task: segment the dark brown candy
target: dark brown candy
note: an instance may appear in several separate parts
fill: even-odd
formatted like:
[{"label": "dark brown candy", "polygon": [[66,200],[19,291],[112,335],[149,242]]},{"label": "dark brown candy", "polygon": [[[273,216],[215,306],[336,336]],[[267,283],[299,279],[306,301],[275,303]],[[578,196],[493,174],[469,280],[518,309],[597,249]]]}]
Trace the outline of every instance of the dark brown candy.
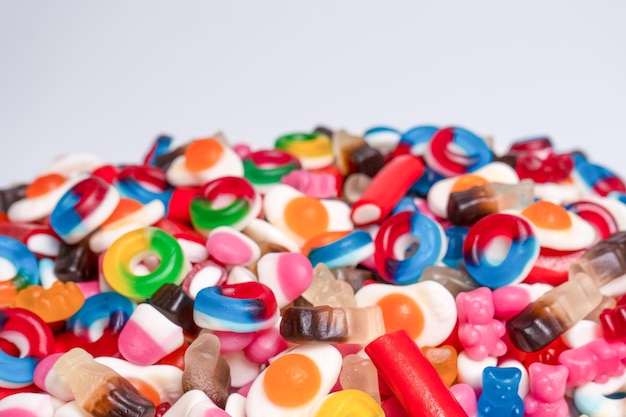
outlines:
[{"label": "dark brown candy", "polygon": [[186,294],[180,286],[170,283],[165,283],[150,297],[150,303],[160,312],[171,321],[184,329],[184,331],[193,336],[197,335],[200,330],[193,320],[193,311],[194,303],[193,299]]},{"label": "dark brown candy", "polygon": [[88,239],[84,239],[76,245],[70,245],[66,243],[62,243],[56,260],[54,272],[57,278],[61,281],[66,282],[70,281],[77,282],[91,281],[98,278],[98,256],[90,250]]},{"label": "dark brown candy", "polygon": [[95,417],[151,417],[155,416],[156,408],[154,404],[140,393],[128,380],[122,377],[113,377],[103,382],[101,389],[96,390],[85,405],[85,409],[89,410],[90,414]]},{"label": "dark brown candy", "polygon": [[26,184],[20,184],[18,185],[4,189],[0,189],[0,212],[6,213],[11,205],[15,202],[24,198],[25,198],[28,185]]},{"label": "dark brown candy", "polygon": [[357,172],[373,177],[381,170],[385,162],[383,155],[380,151],[365,144],[350,151],[350,160],[356,167]]},{"label": "dark brown candy", "polygon": [[299,307],[291,306],[282,311],[282,318],[280,326],[280,333],[283,338],[289,342],[296,343],[318,342],[333,343],[342,343],[346,341],[348,336],[348,326],[346,316],[343,309],[333,308],[328,306],[308,307]]}]

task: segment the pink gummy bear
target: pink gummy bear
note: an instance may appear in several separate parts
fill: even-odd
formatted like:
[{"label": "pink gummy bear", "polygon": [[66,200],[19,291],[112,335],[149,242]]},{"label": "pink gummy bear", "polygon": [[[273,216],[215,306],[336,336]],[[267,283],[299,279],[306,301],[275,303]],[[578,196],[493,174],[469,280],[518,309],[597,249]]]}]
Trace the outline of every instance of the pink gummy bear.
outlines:
[{"label": "pink gummy bear", "polygon": [[529,366],[529,392],[524,399],[524,415],[535,417],[563,417],[567,416],[569,411],[567,403],[565,399],[566,382],[568,377],[568,370],[565,366],[544,364],[539,362],[535,362]]},{"label": "pink gummy bear", "polygon": [[505,354],[507,349],[506,345],[501,339],[505,332],[505,327],[503,323],[494,319],[494,306],[490,289],[486,287],[481,287],[472,291],[459,293],[456,298],[456,302],[459,322],[458,333],[458,337],[460,342],[468,356],[473,360],[480,361],[489,356],[499,357]]},{"label": "pink gummy bear", "polygon": [[559,363],[568,368],[569,376],[567,382],[568,386],[580,386],[592,381],[597,383],[602,384],[608,381],[610,377],[619,376],[623,374],[625,369],[623,361],[626,357],[626,345],[622,342],[608,342],[602,337],[577,348],[564,351],[559,356]]}]

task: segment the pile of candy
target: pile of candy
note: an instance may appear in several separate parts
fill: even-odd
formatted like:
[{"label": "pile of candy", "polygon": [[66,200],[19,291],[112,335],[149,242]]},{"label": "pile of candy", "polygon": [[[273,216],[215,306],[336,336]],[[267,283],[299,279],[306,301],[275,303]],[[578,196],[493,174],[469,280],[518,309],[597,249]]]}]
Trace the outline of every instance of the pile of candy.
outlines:
[{"label": "pile of candy", "polygon": [[222,134],[173,147],[171,137],[158,137],[141,165],[107,164],[92,156],[73,154],[60,157],[34,181],[0,190],[0,416],[76,417],[87,416],[239,417],[456,416],[626,416],[626,185],[615,175],[578,152],[557,154],[548,138],[518,140],[501,156],[483,138],[458,127],[419,126],[404,132],[378,126],[358,136],[325,128],[279,137],[273,149],[255,151],[242,144],[230,145]]}]

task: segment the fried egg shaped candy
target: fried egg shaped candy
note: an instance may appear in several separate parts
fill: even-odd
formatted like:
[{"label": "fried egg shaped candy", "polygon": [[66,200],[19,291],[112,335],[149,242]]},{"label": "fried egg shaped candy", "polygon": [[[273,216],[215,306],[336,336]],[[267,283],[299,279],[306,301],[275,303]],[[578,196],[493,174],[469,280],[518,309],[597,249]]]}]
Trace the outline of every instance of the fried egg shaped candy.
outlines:
[{"label": "fried egg shaped candy", "polygon": [[51,173],[40,176],[27,186],[25,190],[24,197],[15,201],[8,207],[7,214],[9,219],[13,222],[30,222],[39,220],[44,218],[52,213],[55,207],[64,194],[75,184],[75,181],[69,179],[65,176],[57,173]]},{"label": "fried egg shaped candy", "polygon": [[118,204],[120,198],[119,193],[116,189],[97,177],[89,177],[76,184],[61,197],[50,216],[50,224],[52,228],[66,243],[73,244],[77,243],[94,231],[112,214]]},{"label": "fried egg shaped candy", "polygon": [[279,184],[271,188],[266,194],[263,201],[263,211],[267,221],[278,228],[299,245],[303,244],[306,240],[324,232],[353,230],[353,225],[350,219],[350,208],[345,202],[338,200],[317,199],[307,196],[294,188],[284,184]]},{"label": "fried egg shaped candy", "polygon": [[260,197],[248,180],[239,177],[225,176],[206,183],[201,189],[198,196],[194,197],[190,206],[190,217],[195,230],[205,236],[212,230],[220,226],[229,226],[237,230],[245,228],[253,219],[257,217],[261,209],[261,202]]},{"label": "fried egg shaped candy", "polygon": [[225,284],[220,287],[208,287],[199,291],[196,296],[194,306],[194,321],[200,327],[212,330],[219,330],[246,333],[265,329],[274,325],[278,318],[278,309],[274,294],[268,286],[258,282],[247,282],[239,284]]},{"label": "fried egg shaped candy", "polygon": [[421,160],[417,157],[410,155],[402,155],[393,159],[382,168],[376,175],[368,187],[358,200],[352,205],[351,214],[351,219],[355,225],[359,227],[379,223],[389,215],[395,206],[408,191],[415,182],[419,179],[423,172],[424,166]]},{"label": "fried egg shaped candy", "polygon": [[447,339],[453,331],[457,321],[457,310],[455,300],[451,293],[442,285],[432,280],[409,285],[401,286],[375,283],[366,285],[357,291],[355,295],[358,307],[376,306],[381,307],[386,334],[403,329],[419,346],[437,346]]},{"label": "fried egg shaped candy", "polygon": [[508,335],[514,346],[525,352],[535,352],[545,347],[551,342],[557,338],[592,311],[602,300],[602,296],[593,278],[585,273],[577,273],[566,282],[550,290],[529,305],[521,312],[507,321],[506,326]]},{"label": "fried egg shaped candy", "polygon": [[253,152],[243,157],[244,176],[253,186],[259,193],[264,194],[272,186],[281,182],[281,179],[291,172],[300,169],[301,165],[298,159],[291,154],[285,151],[277,149],[271,150],[261,150]]},{"label": "fried egg shaped candy", "polygon": [[526,278],[539,254],[539,243],[529,222],[517,216],[506,214],[496,213],[483,218],[471,227],[463,245],[463,254],[464,264],[467,271],[476,282],[492,289],[521,282]]},{"label": "fried egg shaped candy", "polygon": [[54,344],[54,337],[50,328],[41,318],[31,311],[20,308],[0,309],[0,337],[16,346],[19,352],[15,356],[0,348],[0,388],[16,389],[27,386],[33,382],[35,366],[42,359],[53,352]]},{"label": "fried egg shaped candy", "polygon": [[32,285],[40,284],[40,279],[37,258],[24,244],[13,238],[6,236],[0,236],[0,306],[6,306],[14,299],[18,291],[22,290]]},{"label": "fried egg shaped candy", "polygon": [[[423,271],[427,266],[436,264],[442,260],[447,250],[447,241],[442,227],[435,221],[418,212],[401,212],[390,217],[383,222],[375,238],[375,247],[374,258],[378,272],[385,281],[401,285],[411,284],[418,281]],[[416,240],[420,241],[415,249]]]},{"label": "fried egg shaped candy", "polygon": [[307,255],[313,266],[323,262],[329,268],[343,267],[348,266],[354,266],[360,263],[374,254],[374,243],[369,233],[362,230],[355,230],[330,243],[321,246],[313,247]]},{"label": "fried egg shaped candy", "polygon": [[464,174],[442,179],[433,183],[428,191],[427,198],[428,207],[437,216],[445,219],[448,215],[448,207],[451,194],[455,192],[461,192],[469,190],[474,187],[481,186],[491,183],[514,185],[520,182],[517,174],[512,167],[502,162],[494,161],[471,173]]},{"label": "fried egg shaped candy", "polygon": [[484,140],[468,130],[457,127],[449,127],[441,129],[434,133],[426,149],[424,156],[425,162],[435,171],[444,176],[449,177],[469,172],[473,172],[487,164],[493,161],[493,154]]},{"label": "fried egg shaped candy", "polygon": [[522,210],[520,215],[532,224],[534,233],[541,247],[561,251],[572,251],[585,249],[591,246],[596,240],[596,233],[593,226],[576,214],[559,205],[547,201],[539,200],[531,204]]},{"label": "fried egg shaped candy", "polygon": [[168,182],[176,187],[185,186],[201,186],[210,181],[223,177],[243,177],[244,171],[242,162],[238,155],[228,146],[221,141],[215,138],[207,138],[195,140],[188,144],[185,149],[183,154],[174,158],[170,165],[166,170],[166,177]]},{"label": "fried egg shaped candy", "polygon": [[138,229],[151,226],[160,220],[165,215],[165,210],[163,204],[159,201],[150,201],[144,205],[135,200],[122,197],[111,215],[105,220],[89,239],[89,246],[92,251],[96,253],[100,253],[110,246],[114,241],[126,233]]},{"label": "fried egg shaped candy", "polygon": [[368,394],[358,389],[345,389],[340,391],[332,393],[325,397],[320,405],[315,407],[309,415],[311,417],[347,417],[351,416],[366,417],[384,417],[385,413],[379,404]]},{"label": "fried egg shaped candy", "polygon": [[310,261],[304,255],[297,253],[267,253],[261,258],[257,264],[257,273],[259,282],[270,288],[274,295],[279,309],[282,309],[297,298],[310,286],[313,279],[313,268]]},{"label": "fried egg shaped candy", "polygon": [[280,326],[280,334],[287,341],[293,343],[347,343],[366,344],[385,333],[385,328],[381,310],[377,305],[365,307],[332,307],[328,306],[308,307],[289,306],[283,311]]},{"label": "fried egg shaped candy", "polygon": [[[193,389],[185,392],[175,403],[162,414],[157,414],[161,417],[231,417],[231,415],[217,406],[208,396],[201,391],[196,389]],[[232,417],[236,417],[234,414]]]},{"label": "fried egg shaped candy", "polygon": [[53,366],[55,372],[66,379],[77,403],[87,412],[96,417],[105,417],[113,415],[144,417],[155,416],[155,406],[149,399],[145,397],[126,379],[110,368],[95,361],[93,357],[82,349],[75,348],[61,356]]},{"label": "fried egg shaped candy", "polygon": [[473,187],[465,191],[454,192],[450,193],[447,210],[447,217],[449,221],[456,225],[463,226],[470,226],[486,216],[509,209],[523,209],[534,201],[534,195],[533,191],[534,185],[532,181],[524,180],[516,184],[489,183]]},{"label": "fried egg shaped candy", "polygon": [[[188,269],[188,265],[186,261],[182,250],[175,238],[159,229],[151,227],[130,231],[116,240],[105,252],[102,263],[102,270],[107,283],[117,292],[132,299],[139,300],[149,298],[163,283],[172,283],[179,284],[183,279]],[[156,256],[159,260],[158,266],[153,270],[141,276],[134,272],[139,262],[151,256]]]},{"label": "fried egg shaped candy", "polygon": [[334,159],[331,142],[329,137],[317,132],[312,133],[295,133],[282,136],[275,140],[275,148],[289,153],[298,158],[303,169],[315,169],[324,167],[331,164]]},{"label": "fried egg shaped candy", "polygon": [[389,387],[401,404],[409,417],[465,417],[466,413],[456,400],[435,369],[409,335],[404,331],[397,331],[392,333],[388,333],[376,339],[365,347],[365,351],[376,367],[379,374]]},{"label": "fried egg shaped candy", "polygon": [[249,391],[246,404],[246,416],[251,417],[308,417],[311,409],[329,393],[339,377],[342,364],[342,357],[339,351],[331,345],[325,344],[304,344],[276,357],[253,383]]},{"label": "fried egg shaped candy", "polygon": [[53,417],[55,410],[51,396],[43,393],[36,393],[20,392],[6,398],[0,399],[0,416],[40,417]]}]

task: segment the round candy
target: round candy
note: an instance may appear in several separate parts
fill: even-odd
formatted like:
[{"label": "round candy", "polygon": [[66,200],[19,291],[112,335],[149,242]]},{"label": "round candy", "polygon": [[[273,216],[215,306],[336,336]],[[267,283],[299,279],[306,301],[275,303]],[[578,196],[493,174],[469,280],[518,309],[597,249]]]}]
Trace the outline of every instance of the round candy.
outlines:
[{"label": "round candy", "polygon": [[26,246],[17,240],[6,236],[0,236],[0,306],[4,305],[8,305],[15,296],[17,292],[29,286],[39,284],[40,280],[37,258]]},{"label": "round candy", "polygon": [[[375,238],[376,249],[374,255],[376,266],[380,275],[388,282],[402,285],[414,283],[418,281],[423,271],[427,266],[436,264],[442,260],[447,250],[447,244],[444,232],[440,225],[433,220],[418,212],[401,212],[390,217],[383,222]],[[415,250],[416,240],[420,242]]]},{"label": "round candy", "polygon": [[120,199],[119,192],[103,180],[97,177],[90,177],[78,183],[62,196],[50,216],[50,224],[52,228],[66,243],[73,244],[77,243],[99,227],[114,211]]},{"label": "round candy", "polygon": [[[149,227],[129,232],[116,240],[105,253],[102,265],[104,277],[109,285],[117,292],[132,299],[142,299],[149,298],[163,283],[181,283],[187,270],[187,266],[182,249],[175,238],[160,229]],[[158,256],[160,263],[154,270],[144,275],[139,275],[133,272],[138,262],[150,256]]]},{"label": "round candy", "polygon": [[529,273],[539,255],[539,243],[529,222],[520,217],[508,214],[496,213],[483,218],[471,227],[465,239],[463,246],[463,259],[468,273],[480,284],[493,289],[521,282]]},{"label": "round candy", "polygon": [[235,229],[240,230],[247,226],[259,213],[261,206],[260,197],[248,180],[238,177],[222,177],[206,183],[200,191],[200,195],[193,198],[190,208],[191,221],[197,232],[207,235],[211,230],[221,226],[229,226]]},{"label": "round candy", "polygon": [[288,152],[298,158],[301,164],[304,169],[314,169],[324,167],[331,164],[334,158],[330,139],[325,134],[317,133],[295,133],[279,137],[275,142],[275,148]]},{"label": "round candy", "polygon": [[271,289],[262,283],[254,282],[248,282],[239,284],[225,284],[220,287],[208,287],[201,290],[196,294],[194,306],[194,320],[199,327],[215,330],[220,330],[246,333],[268,328],[272,326],[278,318],[278,310],[275,297]]},{"label": "round candy", "polygon": [[244,173],[242,162],[238,155],[229,147],[216,138],[208,138],[195,140],[188,144],[184,151],[184,154],[178,156],[173,160],[166,173],[166,177],[169,183],[175,186],[201,186],[207,182],[219,178],[229,176],[242,177]]},{"label": "round candy", "polygon": [[357,291],[355,295],[358,307],[378,305],[382,311],[386,334],[399,330],[405,330],[410,337],[420,346],[436,346],[442,343],[452,332],[457,320],[457,310],[455,300],[451,293],[442,285],[434,281],[426,281],[404,286],[376,283],[366,285]]},{"label": "round candy", "polygon": [[440,174],[448,177],[465,173],[475,171],[493,160],[493,154],[483,139],[468,130],[457,127],[450,127],[441,129],[435,133],[430,141],[425,153],[424,158],[427,164],[434,170]]},{"label": "round candy", "polygon": [[250,153],[243,158],[244,176],[260,193],[265,193],[269,187],[279,183],[284,176],[291,172],[300,168],[300,163],[296,157],[285,151],[276,149],[274,150],[261,150]]},{"label": "round candy", "polygon": [[297,347],[291,351],[275,359],[255,380],[249,390],[246,405],[246,417],[287,417],[305,415],[312,406],[323,399],[331,390],[338,378],[341,369],[342,359],[340,352],[330,344],[314,345],[305,344]]}]

